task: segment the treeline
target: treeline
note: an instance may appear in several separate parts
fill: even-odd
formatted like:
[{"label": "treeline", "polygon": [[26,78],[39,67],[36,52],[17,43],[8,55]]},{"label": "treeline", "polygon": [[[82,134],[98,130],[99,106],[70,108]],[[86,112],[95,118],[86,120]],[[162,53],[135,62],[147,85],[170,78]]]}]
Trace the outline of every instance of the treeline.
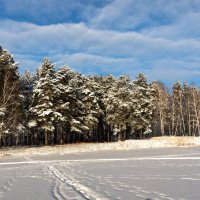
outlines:
[{"label": "treeline", "polygon": [[69,67],[63,66],[56,70],[53,64],[47,59],[45,59],[34,75],[27,72],[20,76],[18,73],[18,66],[14,61],[12,55],[7,51],[0,47],[0,146],[25,145],[39,145],[62,144],[80,142],[106,142],[131,139],[137,139],[163,135],[190,136],[199,136],[200,126],[200,97],[199,88],[188,84],[181,85],[180,82],[176,82],[170,91],[163,83],[155,82],[148,83],[144,74],[139,74],[134,81],[128,76],[113,77],[112,75],[104,76],[84,76],[79,73],[72,71]]}]

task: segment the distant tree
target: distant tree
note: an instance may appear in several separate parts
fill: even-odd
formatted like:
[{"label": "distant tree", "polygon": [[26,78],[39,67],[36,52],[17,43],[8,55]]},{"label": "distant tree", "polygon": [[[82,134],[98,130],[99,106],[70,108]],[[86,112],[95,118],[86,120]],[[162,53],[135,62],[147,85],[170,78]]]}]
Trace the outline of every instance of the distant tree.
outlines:
[{"label": "distant tree", "polygon": [[200,93],[199,89],[196,88],[196,87],[192,87],[190,88],[191,100],[191,105],[190,109],[191,109],[192,127],[192,133],[193,133],[192,135],[200,136]]},{"label": "distant tree", "polygon": [[81,129],[84,134],[85,132],[84,137],[86,136],[89,140],[89,138],[94,138],[94,132],[96,127],[97,127],[99,115],[100,115],[100,108],[98,103],[98,99],[96,95],[96,86],[93,78],[89,77],[83,77],[83,82],[81,87],[81,91],[80,100],[83,104],[83,112],[84,110],[82,117],[82,125]]},{"label": "distant tree", "polygon": [[97,101],[97,99],[94,92],[93,84],[93,80],[89,78],[79,75],[81,74],[77,74],[74,78],[70,83],[74,88],[74,95],[75,97],[72,109],[73,111],[71,115],[72,116],[71,127],[71,131],[74,132],[78,132],[78,134],[74,133],[76,137],[87,138],[93,138],[94,129],[97,124],[98,120],[98,113],[99,107]]},{"label": "distant tree", "polygon": [[116,90],[116,79],[111,75],[110,75],[103,77],[99,77],[98,81],[99,85],[98,102],[100,109],[100,115],[98,127],[98,131],[101,133],[100,136],[99,140],[102,141],[110,141],[111,134],[113,126],[117,125],[117,115],[115,115],[115,111],[117,110],[118,106],[118,100],[115,96],[117,91]]},{"label": "distant tree", "polygon": [[[65,67],[61,67],[56,73],[56,81],[55,86],[56,84],[57,95],[55,98],[55,107],[56,111],[60,113],[62,117],[59,118],[58,124],[58,128],[61,134],[60,141],[61,144],[64,144],[66,140],[66,133],[69,134],[71,126],[71,122],[72,118],[71,116],[72,112],[71,107],[73,106],[73,102],[76,98],[74,94],[74,88],[71,84],[70,86],[70,81],[74,78],[75,74],[72,70],[67,67],[63,66]],[[64,133],[64,129],[68,131]]]},{"label": "distant tree", "polygon": [[192,119],[191,104],[191,93],[190,86],[186,83],[184,83],[183,88],[183,110],[185,125],[185,134],[186,134],[190,136],[192,135],[191,128]]},{"label": "distant tree", "polygon": [[174,135],[184,135],[185,133],[185,128],[184,113],[183,108],[184,110],[183,103],[183,89],[180,83],[181,82],[175,82],[173,86],[172,93],[172,101],[173,105],[172,114],[173,118],[172,124],[173,122],[172,126],[174,129],[173,131]]},{"label": "distant tree", "polygon": [[143,74],[139,74],[136,78],[136,79],[133,83],[132,100],[134,108],[132,125],[134,129],[136,134],[142,139],[143,135],[149,134],[152,132],[152,128],[153,112],[155,108],[154,104],[155,100],[155,96],[154,92],[155,92],[154,88],[149,84],[148,85],[146,77]]},{"label": "distant tree", "polygon": [[29,111],[31,103],[32,103],[33,87],[34,84],[36,80],[36,76],[27,71],[25,71],[20,77],[20,93],[22,98],[21,99],[21,116],[20,121],[24,128],[22,142],[21,140],[21,144],[29,144],[29,145],[33,144],[33,137],[30,133],[28,124],[30,119],[30,111]]},{"label": "distant tree", "polygon": [[116,81],[115,85],[114,100],[114,105],[115,109],[114,113],[115,117],[115,124],[114,124],[119,130],[121,135],[120,136],[121,139],[123,140],[127,139],[129,133],[127,131],[128,128],[130,128],[131,121],[132,121],[131,117],[131,113],[134,112],[133,107],[131,103],[131,97],[130,93],[131,89],[131,81],[129,77],[127,76],[120,76]]},{"label": "distant tree", "polygon": [[163,83],[159,82],[154,82],[152,85],[155,90],[156,103],[154,115],[154,122],[155,122],[154,126],[156,127],[158,123],[158,130],[155,129],[154,132],[158,133],[157,134],[162,136],[166,134],[167,130],[168,121],[169,117],[169,98],[170,98],[165,85]]},{"label": "distant tree", "polygon": [[52,138],[55,136],[53,135],[55,128],[54,123],[57,122],[62,115],[58,112],[57,113],[55,105],[54,103],[56,95],[57,95],[55,85],[55,73],[53,64],[46,58],[43,62],[39,70],[38,76],[38,80],[35,83],[33,90],[33,97],[32,104],[30,108],[31,115],[31,119],[29,123],[30,128],[31,127],[40,127],[43,131],[44,129],[44,140],[45,145],[49,145],[49,138],[53,143]]},{"label": "distant tree", "polygon": [[21,129],[21,126],[18,121],[20,113],[20,104],[19,85],[18,64],[14,62],[12,55],[6,50],[2,49],[2,47],[0,47],[0,147],[3,141],[4,146],[5,145],[12,145],[14,137],[17,145],[19,133]]}]

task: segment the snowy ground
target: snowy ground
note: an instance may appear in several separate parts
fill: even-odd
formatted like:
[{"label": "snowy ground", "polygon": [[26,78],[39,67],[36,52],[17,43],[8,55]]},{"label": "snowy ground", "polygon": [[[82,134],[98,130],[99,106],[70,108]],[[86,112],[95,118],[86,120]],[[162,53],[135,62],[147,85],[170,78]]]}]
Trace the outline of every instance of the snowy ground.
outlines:
[{"label": "snowy ground", "polygon": [[139,200],[176,200],[199,199],[200,195],[199,187],[200,181],[200,151],[199,147],[175,147],[171,148],[159,148],[143,149],[123,151],[105,151],[63,154],[65,155],[55,154],[43,155],[31,154],[19,157],[5,156],[0,162],[0,199],[5,200],[60,200]]},{"label": "snowy ground", "polygon": [[70,153],[91,152],[103,151],[112,150],[130,150],[148,148],[160,148],[167,147],[188,146],[193,146],[200,145],[200,137],[154,137],[154,138],[146,140],[130,140],[118,142],[110,143],[86,143],[76,144],[58,145],[54,146],[32,147],[20,147],[4,148],[0,149],[0,157],[2,157],[6,155],[13,156],[20,156],[33,155],[35,154],[40,155],[51,154],[66,154]]}]

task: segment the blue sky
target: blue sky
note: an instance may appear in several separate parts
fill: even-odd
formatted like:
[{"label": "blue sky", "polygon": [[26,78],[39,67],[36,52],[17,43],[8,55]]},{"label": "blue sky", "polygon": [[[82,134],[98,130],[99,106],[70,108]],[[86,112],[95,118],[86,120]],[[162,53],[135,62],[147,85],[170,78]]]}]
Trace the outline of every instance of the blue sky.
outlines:
[{"label": "blue sky", "polygon": [[92,0],[0,0],[0,45],[9,50],[14,56],[15,60],[20,63],[19,68],[21,73],[26,69],[33,71],[40,65],[43,58],[48,57],[59,67],[65,64],[78,71],[85,74],[112,74],[117,76],[123,74],[128,74],[133,78],[140,72],[144,73],[148,76],[149,80],[160,80],[170,84],[177,80],[200,84],[200,0]]}]

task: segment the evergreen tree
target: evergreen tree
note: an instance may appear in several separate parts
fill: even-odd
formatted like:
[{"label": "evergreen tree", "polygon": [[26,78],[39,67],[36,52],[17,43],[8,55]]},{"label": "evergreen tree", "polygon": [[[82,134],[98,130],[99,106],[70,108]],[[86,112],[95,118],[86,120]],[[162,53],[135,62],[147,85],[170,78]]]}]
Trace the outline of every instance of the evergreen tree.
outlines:
[{"label": "evergreen tree", "polygon": [[141,138],[146,134],[150,134],[152,131],[152,126],[151,128],[153,117],[153,112],[155,108],[154,104],[155,100],[154,89],[147,83],[147,79],[146,78],[143,74],[139,74],[136,78],[136,79],[133,83],[133,87],[132,98],[134,109],[133,116],[134,120],[132,122],[135,132],[137,135],[137,137]]},{"label": "evergreen tree", "polygon": [[47,59],[44,59],[42,65],[39,70],[38,78],[33,89],[33,99],[32,104],[30,110],[32,116],[31,117],[31,121],[29,122],[29,126],[32,127],[36,126],[42,128],[44,131],[44,140],[45,145],[48,145],[49,141],[53,142],[54,133],[55,125],[54,123],[58,121],[62,116],[59,112],[56,111],[55,105],[54,103],[56,95],[55,81],[55,76],[54,67],[52,63]]},{"label": "evergreen tree", "polygon": [[27,144],[31,145],[33,143],[33,139],[31,134],[30,133],[28,123],[29,123],[30,113],[29,109],[32,102],[33,88],[34,83],[36,80],[36,76],[27,71],[25,71],[24,74],[21,75],[20,80],[20,93],[22,98],[21,99],[21,116],[20,121],[24,128],[24,135],[21,139],[21,144]]},{"label": "evergreen tree", "polygon": [[111,75],[107,75],[109,76],[102,77],[102,79],[100,79],[100,88],[101,98],[99,102],[100,107],[101,111],[101,119],[99,119],[100,125],[99,123],[99,127],[101,130],[100,140],[103,141],[110,141],[111,133],[113,126],[117,126],[116,122],[116,118],[115,111],[117,109],[118,103],[114,96],[117,91],[116,90],[115,83],[116,85],[116,79]]},{"label": "evergreen tree", "polygon": [[90,79],[80,75],[81,74],[76,74],[76,76],[72,80],[70,84],[74,87],[74,94],[76,98],[74,101],[72,111],[73,109],[72,116],[71,127],[71,131],[77,132],[82,135],[83,139],[86,135],[90,137],[91,137],[90,131],[91,132],[92,131],[98,120],[97,119],[98,111],[97,113],[98,108],[97,101],[93,91],[92,85],[92,81]]},{"label": "evergreen tree", "polygon": [[[65,143],[66,141],[70,141],[74,140],[73,137],[73,132],[79,133],[82,132],[81,127],[81,120],[82,110],[81,105],[82,107],[82,103],[78,98],[77,94],[78,95],[80,91],[80,87],[77,83],[79,79],[82,79],[82,77],[67,67],[63,67],[57,71],[56,74],[56,89],[58,94],[56,97],[56,109],[62,116],[59,122],[61,130],[61,144]],[[65,128],[66,132],[64,133],[63,129],[64,130]]]},{"label": "evergreen tree", "polygon": [[113,95],[114,98],[113,105],[115,109],[113,114],[115,117],[114,123],[115,127],[115,131],[117,131],[116,128],[117,128],[120,134],[120,139],[123,140],[127,139],[127,132],[128,126],[130,129],[131,119],[131,114],[133,111],[131,102],[131,98],[130,94],[131,88],[130,78],[126,76],[121,76],[116,80],[115,89]]},{"label": "evergreen tree", "polygon": [[94,138],[94,130],[98,123],[99,111],[99,109],[98,100],[95,94],[96,87],[93,79],[89,77],[83,77],[83,82],[81,90],[82,91],[81,100],[83,103],[84,107],[84,111],[82,125],[82,129],[85,134],[90,138]]}]

